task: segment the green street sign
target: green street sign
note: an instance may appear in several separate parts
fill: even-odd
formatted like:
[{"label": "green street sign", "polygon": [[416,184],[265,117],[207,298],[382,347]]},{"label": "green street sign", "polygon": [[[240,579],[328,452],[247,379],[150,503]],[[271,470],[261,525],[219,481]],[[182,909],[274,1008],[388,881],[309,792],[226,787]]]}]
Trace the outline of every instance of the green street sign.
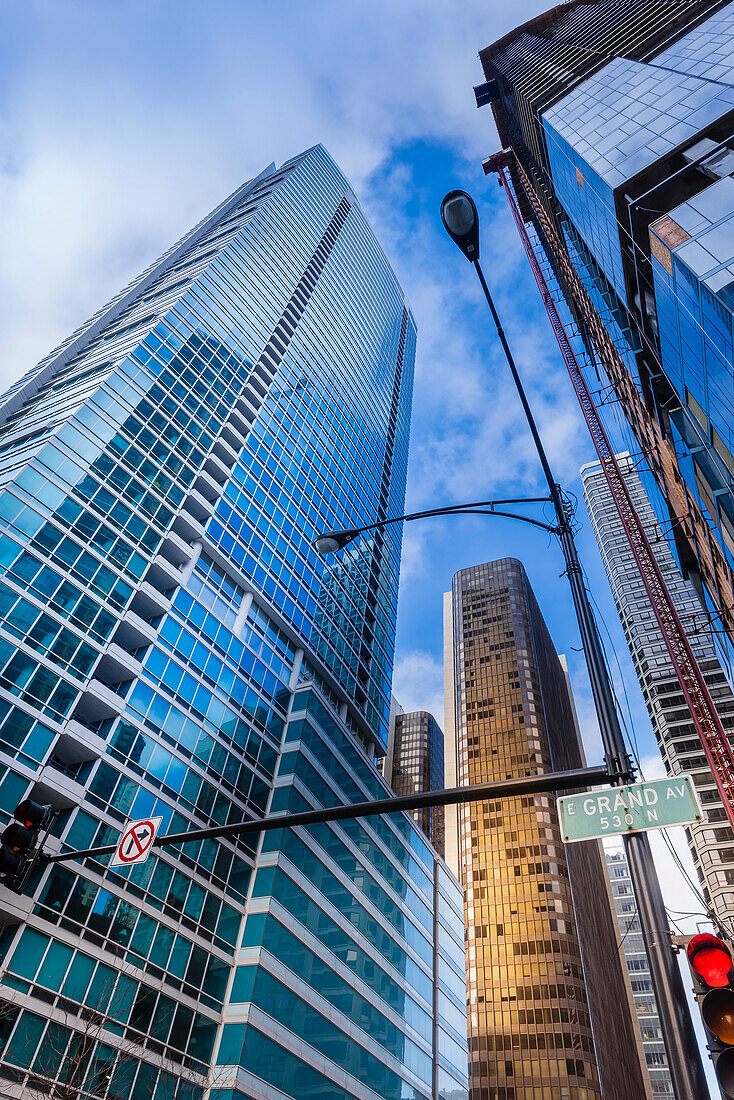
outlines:
[{"label": "green street sign", "polygon": [[681,775],[673,778],[616,787],[584,793],[557,797],[557,803],[563,841],[567,843],[611,835],[692,823],[702,819],[703,814],[691,775]]}]

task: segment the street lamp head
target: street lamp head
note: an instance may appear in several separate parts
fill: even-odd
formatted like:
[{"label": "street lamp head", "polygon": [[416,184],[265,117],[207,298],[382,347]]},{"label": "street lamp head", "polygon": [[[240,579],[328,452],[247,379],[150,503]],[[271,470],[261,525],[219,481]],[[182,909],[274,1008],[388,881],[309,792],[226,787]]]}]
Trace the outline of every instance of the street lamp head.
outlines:
[{"label": "street lamp head", "polygon": [[327,531],[316,537],[313,542],[314,548],[320,556],[327,556],[341,549],[353,540],[356,536],[358,532],[352,530]]},{"label": "street lamp head", "polygon": [[479,222],[477,208],[471,196],[464,191],[456,190],[448,193],[443,200],[441,206],[441,215],[443,223],[449,235],[469,260],[475,263],[479,258]]}]

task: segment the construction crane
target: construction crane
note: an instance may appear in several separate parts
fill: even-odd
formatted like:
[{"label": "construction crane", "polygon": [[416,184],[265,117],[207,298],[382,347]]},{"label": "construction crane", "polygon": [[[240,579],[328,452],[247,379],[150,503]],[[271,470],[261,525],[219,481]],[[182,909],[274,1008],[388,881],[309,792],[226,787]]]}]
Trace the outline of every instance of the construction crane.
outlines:
[{"label": "construction crane", "polygon": [[566,366],[638,569],[715,781],[729,821],[734,830],[734,752],[722,724],[638,515],[634,507],[626,484],[541,267],[507,175],[507,169],[511,169],[514,178],[522,179],[522,171],[512,152],[506,151],[488,159],[484,167],[497,172]]}]

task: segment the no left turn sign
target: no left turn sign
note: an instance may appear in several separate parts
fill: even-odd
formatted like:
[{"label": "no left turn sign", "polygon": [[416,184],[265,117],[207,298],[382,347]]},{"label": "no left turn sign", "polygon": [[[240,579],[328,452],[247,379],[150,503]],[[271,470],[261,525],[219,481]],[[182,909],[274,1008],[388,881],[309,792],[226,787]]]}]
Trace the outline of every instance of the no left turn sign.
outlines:
[{"label": "no left turn sign", "polygon": [[141,820],[130,823],[122,834],[113,858],[110,862],[110,866],[125,866],[145,862],[149,854],[158,829],[163,819],[159,816]]}]

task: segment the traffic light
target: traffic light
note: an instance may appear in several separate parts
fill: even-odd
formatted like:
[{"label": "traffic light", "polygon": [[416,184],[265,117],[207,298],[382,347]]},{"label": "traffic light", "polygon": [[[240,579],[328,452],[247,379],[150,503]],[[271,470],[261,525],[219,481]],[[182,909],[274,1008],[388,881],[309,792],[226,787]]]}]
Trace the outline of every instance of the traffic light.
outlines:
[{"label": "traffic light", "polygon": [[12,889],[16,888],[34,852],[41,828],[47,827],[55,814],[52,805],[41,805],[25,798],[17,807],[14,813],[15,820],[7,826],[0,837],[0,875],[5,885]]},{"label": "traffic light", "polygon": [[718,1083],[724,1100],[734,1100],[734,959],[731,946],[721,939],[711,934],[700,934],[691,938],[687,946],[687,955],[694,982],[694,990],[706,1031],[709,1050],[713,1061]]}]

